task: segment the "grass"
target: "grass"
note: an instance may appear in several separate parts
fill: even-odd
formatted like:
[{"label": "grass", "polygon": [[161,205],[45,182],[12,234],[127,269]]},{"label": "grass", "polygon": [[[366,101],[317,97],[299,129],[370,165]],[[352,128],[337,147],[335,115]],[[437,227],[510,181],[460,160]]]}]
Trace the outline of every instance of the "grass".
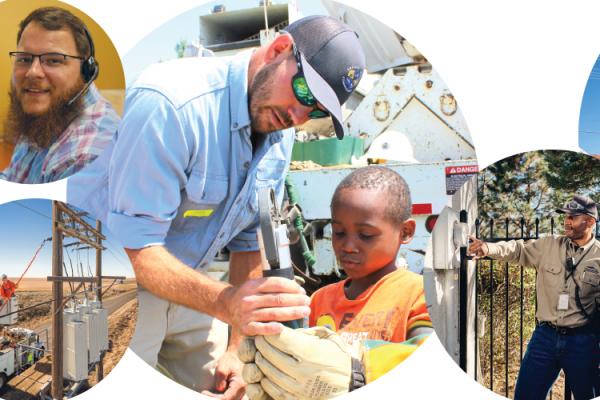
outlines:
[{"label": "grass", "polygon": [[[477,263],[479,273],[477,283],[478,299],[478,344],[480,365],[478,379],[481,384],[498,394],[512,398],[522,356],[525,352],[528,341],[532,334],[535,327],[535,287],[536,273],[533,267],[522,267],[501,262],[488,260],[482,260]],[[555,383],[552,395],[548,397],[554,400],[562,400],[564,383],[562,378]],[[521,273],[523,278],[523,283],[521,286]]]}]

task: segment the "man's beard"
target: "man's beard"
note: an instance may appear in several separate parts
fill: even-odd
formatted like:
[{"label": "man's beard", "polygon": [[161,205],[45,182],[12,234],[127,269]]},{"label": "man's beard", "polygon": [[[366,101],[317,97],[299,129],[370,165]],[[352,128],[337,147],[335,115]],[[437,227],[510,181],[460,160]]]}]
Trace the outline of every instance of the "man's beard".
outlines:
[{"label": "man's beard", "polygon": [[269,117],[271,114],[271,110],[276,110],[286,127],[293,127],[293,121],[289,116],[286,110],[279,107],[257,104],[256,103],[269,98],[273,91],[277,90],[273,83],[272,77],[279,64],[286,60],[282,59],[274,63],[268,64],[257,72],[251,84],[249,91],[249,105],[251,121],[251,127],[253,132],[265,134],[275,131],[282,128],[273,126]]},{"label": "man's beard", "polygon": [[5,130],[8,140],[13,143],[23,140],[39,148],[44,149],[49,148],[52,143],[57,140],[70,123],[79,115],[83,108],[83,96],[80,96],[70,104],[69,103],[82,88],[82,83],[60,97],[53,100],[48,110],[43,115],[33,115],[29,114],[24,111],[20,100],[14,87],[9,91],[10,103],[7,119],[5,123]]}]

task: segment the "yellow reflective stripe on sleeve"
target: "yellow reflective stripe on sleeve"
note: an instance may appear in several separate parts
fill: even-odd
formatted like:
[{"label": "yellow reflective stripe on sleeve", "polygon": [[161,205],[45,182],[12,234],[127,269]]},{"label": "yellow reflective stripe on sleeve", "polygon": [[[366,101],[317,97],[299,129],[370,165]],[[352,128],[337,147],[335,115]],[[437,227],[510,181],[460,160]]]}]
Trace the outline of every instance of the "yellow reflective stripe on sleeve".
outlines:
[{"label": "yellow reflective stripe on sleeve", "polygon": [[184,212],[184,218],[195,217],[206,217],[210,216],[213,212],[215,210],[209,209],[207,210],[188,210]]}]

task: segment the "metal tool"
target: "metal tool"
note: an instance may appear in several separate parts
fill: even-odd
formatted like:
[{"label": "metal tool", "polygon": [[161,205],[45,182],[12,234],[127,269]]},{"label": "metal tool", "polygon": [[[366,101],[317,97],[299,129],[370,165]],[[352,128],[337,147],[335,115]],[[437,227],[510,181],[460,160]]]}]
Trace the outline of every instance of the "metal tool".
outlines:
[{"label": "metal tool", "polygon": [[[294,273],[289,246],[290,242],[288,234],[288,227],[287,220],[283,218],[276,203],[275,194],[272,188],[268,187],[259,188],[258,195],[258,202],[260,229],[265,255],[270,267],[269,269],[263,270],[263,277],[269,277],[274,276],[287,278],[294,280]],[[303,319],[285,322],[284,325],[295,329],[303,327]]]}]

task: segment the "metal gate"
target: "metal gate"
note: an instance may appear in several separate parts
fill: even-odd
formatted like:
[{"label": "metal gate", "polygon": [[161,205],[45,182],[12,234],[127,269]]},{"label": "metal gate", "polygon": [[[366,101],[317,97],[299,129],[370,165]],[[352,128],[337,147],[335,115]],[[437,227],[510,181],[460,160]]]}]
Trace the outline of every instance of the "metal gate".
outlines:
[{"label": "metal gate", "polygon": [[[476,266],[475,337],[474,360],[478,360],[475,370],[475,379],[491,390],[508,397],[514,393],[514,387],[527,342],[535,327],[535,313],[537,308],[535,290],[536,273],[534,268],[515,265],[486,258],[477,260]],[[554,234],[555,222],[552,217],[542,221],[538,218],[531,224],[527,225],[524,218],[513,220],[507,218],[499,221],[492,219],[484,223],[476,221],[476,236],[488,242],[495,242],[507,240],[526,240],[539,238],[541,234]],[[548,397],[550,399],[571,399],[571,393],[561,377],[555,383]]]}]

